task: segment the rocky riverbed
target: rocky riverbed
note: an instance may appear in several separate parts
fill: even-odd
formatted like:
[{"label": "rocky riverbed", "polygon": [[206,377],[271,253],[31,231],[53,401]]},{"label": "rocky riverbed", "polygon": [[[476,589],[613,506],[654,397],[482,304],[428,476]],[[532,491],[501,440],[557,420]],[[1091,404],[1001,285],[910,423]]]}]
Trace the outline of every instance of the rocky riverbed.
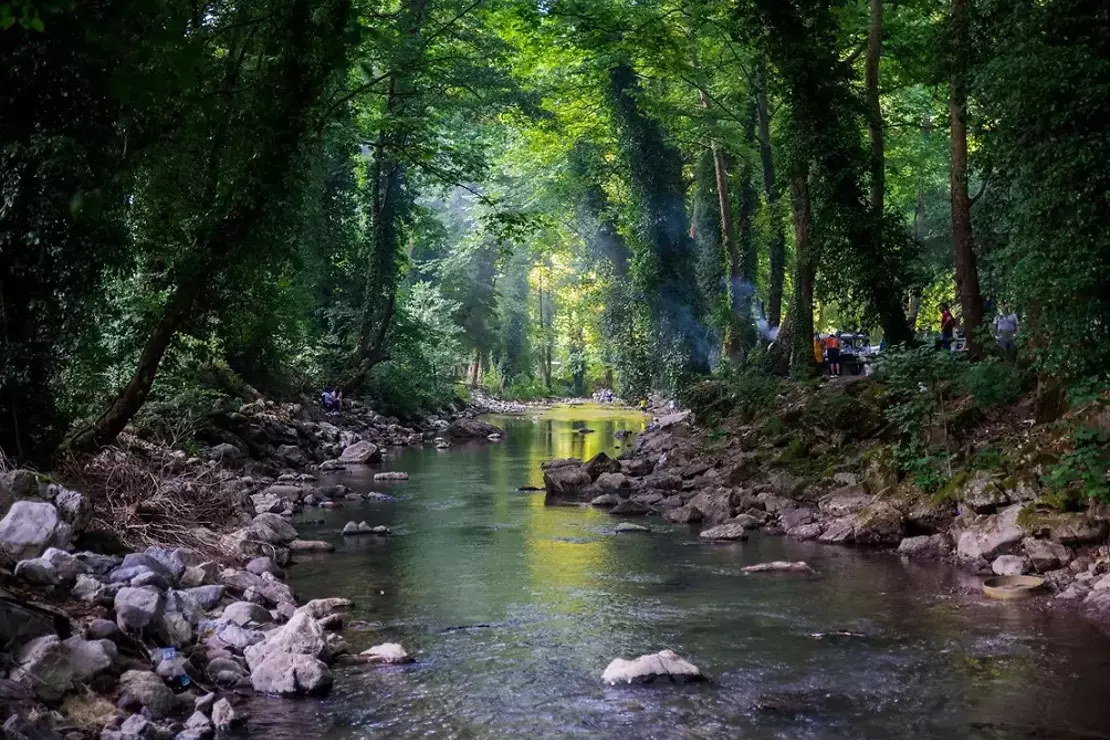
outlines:
[{"label": "rocky riverbed", "polygon": [[[475,418],[485,407],[458,408],[410,427],[353,402],[338,416],[325,416],[309,404],[282,404],[261,400],[219,415],[220,441],[194,457],[125,434],[119,445],[67,473],[75,480],[64,485],[28,470],[10,470],[0,475],[0,700],[5,715],[4,738],[171,738],[200,740],[228,730],[241,721],[240,697],[251,691],[282,696],[319,696],[330,691],[336,661],[403,663],[408,658],[400,646],[386,643],[354,656],[341,635],[351,602],[344,598],[323,598],[301,603],[285,581],[285,571],[301,553],[331,551],[332,544],[301,539],[289,519],[308,507],[334,508],[369,499],[389,501],[388,493],[353,493],[341,485],[320,485],[316,472],[389,462],[390,449],[432,440],[485,438],[499,430]],[[374,478],[395,483],[408,475],[383,469]]]},{"label": "rocky riverbed", "polygon": [[1040,491],[1033,476],[979,472],[961,476],[940,496],[927,496],[899,479],[888,459],[863,446],[848,451],[819,472],[794,464],[795,447],[751,427],[722,441],[696,425],[689,411],[664,413],[616,460],[602,453],[589,460],[561,459],[542,464],[547,504],[591,504],[619,517],[656,515],[673,524],[699,527],[702,540],[745,540],[751,530],[828,544],[886,550],[915,561],[944,561],[981,576],[1035,574],[1045,577],[1048,597],[1054,605],[1073,607],[1110,628],[1110,508],[1092,504],[1086,511],[1059,513],[1039,504]]}]

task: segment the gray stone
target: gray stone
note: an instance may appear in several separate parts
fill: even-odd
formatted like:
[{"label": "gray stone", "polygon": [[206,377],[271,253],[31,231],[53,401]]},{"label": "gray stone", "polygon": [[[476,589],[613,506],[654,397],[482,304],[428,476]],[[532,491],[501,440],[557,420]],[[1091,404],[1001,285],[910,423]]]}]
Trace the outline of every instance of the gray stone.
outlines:
[{"label": "gray stone", "polygon": [[186,720],[185,725],[186,730],[195,732],[205,736],[213,733],[214,729],[212,722],[201,712],[196,711]]},{"label": "gray stone", "polygon": [[834,517],[844,517],[860,511],[871,503],[872,497],[862,485],[843,487],[832,492],[822,498],[819,503],[819,507],[822,512]]},{"label": "gray stone", "polygon": [[123,562],[121,558],[90,552],[77,552],[74,556],[88,566],[90,572],[98,576],[106,576]]},{"label": "gray stone", "polygon": [[279,513],[285,509],[287,502],[272,493],[266,492],[260,492],[251,496],[256,514],[269,513]]},{"label": "gray stone", "polygon": [[280,580],[284,580],[285,574],[283,570],[269,557],[262,556],[251,560],[246,566],[246,570],[257,575],[264,573],[269,573]]},{"label": "gray stone", "polygon": [[742,524],[733,522],[726,522],[726,523],[704,530],[699,534],[700,538],[710,540],[745,540],[749,537]]},{"label": "gray stone", "polygon": [[965,483],[960,493],[960,500],[963,505],[980,514],[988,514],[1009,503],[1009,498],[992,476],[984,472],[980,471]]},{"label": "gray stone", "polygon": [[822,525],[816,522],[800,525],[785,531],[787,535],[794,539],[806,541],[816,539],[820,537],[822,533]]},{"label": "gray stone", "polygon": [[642,503],[631,499],[626,499],[621,501],[608,512],[612,516],[635,516],[650,514],[650,508]]},{"label": "gray stone", "polygon": [[292,553],[305,552],[331,552],[335,550],[335,546],[328,542],[322,541],[302,540],[298,539],[290,542],[288,547]]},{"label": "gray stone", "polygon": [[614,473],[603,473],[599,475],[594,484],[597,489],[604,491],[613,491],[626,490],[630,488],[629,480],[621,473],[616,472]]},{"label": "gray stone", "polygon": [[168,584],[176,583],[177,579],[184,570],[183,564],[180,572],[175,573],[174,569],[148,552],[141,553],[131,553],[125,556],[120,569],[123,570],[136,567],[143,567],[162,576]]},{"label": "gray stone", "polygon": [[173,713],[177,706],[177,701],[175,696],[172,692],[154,672],[146,671],[128,670],[120,678],[120,688],[135,701],[150,711],[151,715],[156,718],[167,716]]},{"label": "gray stone", "polygon": [[263,642],[250,646],[243,651],[249,665],[252,669],[266,658],[278,654],[301,654],[315,658],[326,656],[326,644],[323,630],[307,612],[297,612],[283,627],[270,633]]},{"label": "gray stone", "polygon": [[386,471],[384,472],[374,473],[374,481],[404,481],[409,479],[409,475],[407,472],[399,471]]},{"label": "gray stone", "polygon": [[592,506],[605,507],[610,507],[614,506],[620,502],[620,497],[613,493],[608,493],[597,496],[589,502]]},{"label": "gray stone", "polygon": [[1025,558],[1015,555],[1002,555],[994,559],[991,566],[992,570],[996,575],[1003,576],[1012,576],[1023,575],[1028,572],[1030,565],[1029,561]]},{"label": "gray stone", "polygon": [[571,464],[564,464],[546,468],[542,471],[546,493],[546,501],[568,501],[577,500],[583,496],[592,481],[585,469],[578,461],[571,461]]},{"label": "gray stone", "polygon": [[46,549],[41,558],[54,566],[62,580],[68,583],[74,583],[79,575],[87,574],[91,571],[88,565],[68,552],[53,547]]},{"label": "gray stone", "polygon": [[187,589],[216,583],[219,573],[219,565],[211,560],[197,565],[187,567],[179,580],[179,586]]},{"label": "gray stone", "polygon": [[116,568],[108,574],[108,583],[130,584],[132,580],[141,575],[155,572],[146,566],[142,565],[122,567]]},{"label": "gray stone", "polygon": [[361,441],[345,448],[338,459],[341,464],[367,464],[380,462],[382,458],[380,449],[375,445],[368,441]]},{"label": "gray stone", "polygon": [[263,625],[273,621],[270,612],[261,606],[247,602],[236,602],[226,607],[222,615],[222,619],[240,626],[246,626],[250,624]]},{"label": "gray stone", "polygon": [[1043,573],[1064,566],[1071,560],[1071,553],[1066,546],[1052,541],[1032,538],[1025,538],[1022,543],[1025,554],[1029,559],[1035,572]]},{"label": "gray stone", "polygon": [[56,568],[48,561],[43,558],[33,558],[17,562],[14,572],[15,577],[31,585],[46,587],[58,586],[62,584],[62,579]]},{"label": "gray stone", "polygon": [[240,462],[243,456],[242,452],[235,445],[228,443],[221,443],[212,447],[208,452],[208,459],[218,462],[228,464],[234,464]]},{"label": "gray stone", "polygon": [[905,533],[905,528],[902,513],[890,503],[883,501],[877,501],[860,510],[853,516],[854,540],[857,545],[894,545],[900,543]]},{"label": "gray stone", "polygon": [[854,534],[854,526],[852,521],[852,517],[848,516],[843,518],[830,521],[824,527],[821,534],[818,539],[822,542],[832,544],[844,544],[852,542]]},{"label": "gray stone", "polygon": [[248,530],[253,539],[272,545],[283,546],[296,539],[297,535],[296,531],[290,524],[277,514],[260,514],[254,518]]},{"label": "gray stone", "polygon": [[304,453],[298,446],[285,444],[280,446],[275,450],[274,457],[293,467],[302,467],[307,463],[307,459]]},{"label": "gray stone", "polygon": [[782,514],[780,521],[781,526],[787,531],[800,526],[813,523],[816,519],[816,513],[813,509],[807,508],[797,508]]},{"label": "gray stone", "polygon": [[904,538],[900,543],[897,550],[899,554],[911,559],[928,560],[940,559],[951,550],[949,538],[945,535],[926,535]]},{"label": "gray stone", "polygon": [[86,575],[81,575],[77,577],[76,583],[71,591],[71,595],[79,600],[92,603],[97,601],[107,594],[107,590],[103,584],[94,577]]},{"label": "gray stone", "polygon": [[165,604],[165,595],[152,587],[140,588],[124,587],[117,593],[114,601],[117,623],[121,630],[128,631],[140,631],[157,623],[162,617]]},{"label": "gray stone", "polygon": [[115,643],[108,639],[86,640],[78,636],[74,636],[64,640],[63,645],[68,654],[74,678],[79,681],[85,681],[97,674],[111,670],[117,657],[117,649]]},{"label": "gray stone", "polygon": [[12,680],[32,690],[40,700],[51,702],[60,700],[65,693],[72,688],[74,673],[69,654],[56,635],[46,635],[32,640],[18,649],[14,655],[16,666],[11,673]]},{"label": "gray stone", "polygon": [[106,639],[113,640],[119,636],[119,631],[118,626],[115,622],[105,619],[96,619],[91,622],[86,630],[86,635],[89,640],[97,640]]},{"label": "gray stone", "polygon": [[711,524],[723,523],[732,517],[734,509],[733,493],[728,489],[716,489],[708,491],[701,491],[692,498],[688,505],[698,510],[702,516],[701,521]]},{"label": "gray stone", "polygon": [[700,522],[703,517],[702,512],[691,504],[687,504],[664,512],[663,517],[668,522],[679,524],[688,524]]},{"label": "gray stone", "polygon": [[250,677],[252,685],[257,692],[285,695],[323,695],[329,691],[334,680],[326,664],[308,654],[276,652],[268,654],[252,667]]},{"label": "gray stone", "polygon": [[52,498],[56,510],[60,519],[69,524],[74,532],[82,532],[87,528],[92,516],[92,506],[86,497],[82,494],[56,485],[56,489]]},{"label": "gray stone", "polygon": [[214,584],[185,589],[185,592],[189,594],[202,609],[211,609],[215,607],[223,597],[225,589],[223,585]]},{"label": "gray stone", "polygon": [[345,536],[350,536],[357,535],[361,533],[359,527],[357,523],[353,521],[348,521],[344,526],[342,530],[341,534]]},{"label": "gray stone", "polygon": [[980,559],[990,561],[1002,554],[1007,554],[1012,550],[1027,536],[1028,532],[1021,526],[1016,523],[1023,505],[1017,504],[1006,508],[997,514],[985,517],[961,529],[962,522],[957,527],[957,557],[966,562],[974,562]]},{"label": "gray stone", "polygon": [[154,588],[160,591],[165,591],[170,587],[170,583],[161,574],[149,571],[138,574],[129,582],[129,586],[135,588],[149,587]]},{"label": "gray stone", "polygon": [[61,526],[57,511],[53,505],[46,503],[22,500],[14,502],[0,523],[0,555],[13,562],[39,557],[51,545],[62,548],[68,544],[68,528]]}]

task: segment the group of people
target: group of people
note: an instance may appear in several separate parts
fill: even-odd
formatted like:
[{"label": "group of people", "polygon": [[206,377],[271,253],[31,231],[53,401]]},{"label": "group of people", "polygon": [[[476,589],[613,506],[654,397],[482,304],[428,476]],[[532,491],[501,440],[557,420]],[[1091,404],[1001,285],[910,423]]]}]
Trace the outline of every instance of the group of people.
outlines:
[{"label": "group of people", "polygon": [[[1017,313],[1001,308],[996,311],[992,303],[988,302],[986,313],[996,313],[992,323],[993,333],[997,346],[1006,358],[1011,360],[1015,358],[1017,349],[1016,340],[1019,324]],[[955,345],[955,332],[958,327],[958,323],[951,311],[948,303],[944,302],[939,305],[940,313],[940,337],[937,341],[937,347],[945,350],[958,349],[965,349],[967,345]]]},{"label": "group of people", "polygon": [[841,354],[844,335],[840,332],[834,331],[823,337],[818,333],[814,334],[814,342],[813,347],[815,363],[827,370],[830,377],[839,377],[842,373],[842,359]]},{"label": "group of people", "polygon": [[593,392],[593,399],[595,402],[606,403],[612,403],[614,399],[614,394],[611,388],[603,388]]}]

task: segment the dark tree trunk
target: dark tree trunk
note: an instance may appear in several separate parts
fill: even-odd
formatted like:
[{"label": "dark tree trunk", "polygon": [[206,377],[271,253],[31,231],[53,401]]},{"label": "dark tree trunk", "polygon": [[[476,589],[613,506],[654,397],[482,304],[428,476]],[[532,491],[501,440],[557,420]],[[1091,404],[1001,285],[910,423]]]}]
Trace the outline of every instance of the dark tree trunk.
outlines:
[{"label": "dark tree trunk", "polygon": [[813,292],[817,260],[810,237],[812,221],[812,212],[809,189],[807,168],[800,168],[791,175],[791,190],[794,227],[796,260],[796,274],[790,337],[790,370],[792,374],[804,377],[814,374],[813,335]]},{"label": "dark tree trunk", "polygon": [[961,307],[964,331],[972,357],[982,353],[976,332],[983,319],[983,304],[976,262],[970,212],[971,203],[968,191],[968,156],[966,116],[970,34],[970,0],[952,0],[951,15],[952,74],[950,88],[949,109],[951,133],[950,199],[951,207],[952,233],[955,256],[957,290]]},{"label": "dark tree trunk", "polygon": [[766,63],[761,60],[757,69],[757,107],[759,146],[762,169],[764,193],[768,210],[770,229],[769,260],[770,264],[768,291],[767,321],[770,326],[779,326],[782,318],[782,305],[785,276],[786,248],[779,192],[776,186],[770,127],[770,113],[766,87]]},{"label": "dark tree trunk", "polygon": [[882,0],[870,0],[870,26],[867,49],[866,64],[866,84],[869,121],[870,161],[870,204],[873,217],[875,221],[877,254],[882,248],[882,221],[884,209],[885,181],[884,138],[882,113],[880,103],[879,66],[882,49],[883,21],[883,7]]}]

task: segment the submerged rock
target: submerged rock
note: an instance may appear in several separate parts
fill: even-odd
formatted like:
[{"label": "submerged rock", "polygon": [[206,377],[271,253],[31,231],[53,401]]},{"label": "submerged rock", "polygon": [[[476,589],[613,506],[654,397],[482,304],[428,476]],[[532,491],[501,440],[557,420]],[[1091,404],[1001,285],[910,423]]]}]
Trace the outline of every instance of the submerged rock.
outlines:
[{"label": "submerged rock", "polygon": [[707,680],[697,667],[681,658],[671,650],[663,650],[658,653],[641,656],[634,660],[614,659],[603,672],[602,681],[611,685],[619,683],[651,683],[658,680],[680,683]]},{"label": "submerged rock", "polygon": [[749,566],[742,568],[742,572],[747,573],[778,572],[783,572],[816,573],[816,571],[804,561],[773,561]]},{"label": "submerged rock", "polygon": [[615,529],[617,533],[650,532],[649,528],[644,526],[627,522],[620,522]]},{"label": "submerged rock", "polygon": [[407,472],[397,471],[378,472],[374,476],[374,481],[403,481],[409,479],[409,475]]}]

